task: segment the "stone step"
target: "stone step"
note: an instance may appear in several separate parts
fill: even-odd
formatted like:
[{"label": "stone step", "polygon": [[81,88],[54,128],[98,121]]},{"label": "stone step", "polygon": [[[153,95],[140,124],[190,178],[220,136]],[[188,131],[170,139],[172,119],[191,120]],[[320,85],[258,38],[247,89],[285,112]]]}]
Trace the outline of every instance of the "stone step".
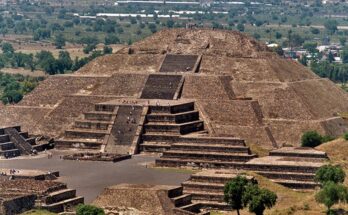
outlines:
[{"label": "stone step", "polygon": [[192,151],[202,151],[217,152],[221,152],[240,153],[245,153],[250,154],[251,152],[249,148],[250,147],[242,146],[233,146],[235,145],[230,146],[225,144],[211,144],[197,143],[199,144],[193,143],[175,143],[171,145],[171,149],[173,150]]},{"label": "stone step", "polygon": [[326,153],[325,152],[319,153],[310,153],[312,152],[305,153],[305,150],[304,153],[293,151],[295,152],[287,151],[279,151],[275,150],[275,151],[268,152],[270,156],[277,156],[290,157],[294,157],[311,158],[317,158],[326,159],[328,158]]},{"label": "stone step", "polygon": [[60,190],[50,193],[45,199],[45,204],[48,205],[63,201],[67,199],[70,199],[76,197],[76,190],[68,189],[62,189],[64,190]]},{"label": "stone step", "polygon": [[93,111],[85,113],[84,112],[84,116],[85,120],[91,120],[106,121],[110,121],[112,118],[113,112],[97,111]]},{"label": "stone step", "polygon": [[146,142],[141,144],[140,145],[140,150],[143,152],[149,152],[160,153],[166,150],[169,150],[171,146],[171,145],[164,142]]},{"label": "stone step", "polygon": [[199,120],[199,112],[195,110],[191,111],[190,111],[173,114],[167,113],[156,113],[148,114],[146,117],[147,121],[150,122],[167,122],[178,123],[182,123]]},{"label": "stone step", "polygon": [[225,144],[239,146],[245,146],[245,141],[241,139],[224,137],[223,138],[219,137],[207,137],[199,136],[201,137],[185,136],[181,136],[176,134],[168,133],[167,134],[163,133],[148,132],[144,134],[143,133],[142,137],[144,141],[154,141],[176,143],[188,143],[215,144]]},{"label": "stone step", "polygon": [[199,200],[195,200],[192,202],[196,202],[200,204],[201,206],[201,208],[209,210],[228,211],[231,211],[232,209],[227,203],[219,201],[213,201]]},{"label": "stone step", "polygon": [[182,185],[184,188],[184,190],[193,190],[209,192],[223,192],[224,190],[224,184],[220,183],[201,182],[194,181],[186,181],[182,183]]},{"label": "stone step", "polygon": [[319,184],[315,182],[305,181],[290,180],[280,179],[271,179],[273,182],[284,186],[293,189],[314,189],[319,186],[320,186]]},{"label": "stone step", "polygon": [[225,161],[232,161],[245,162],[250,160],[251,159],[256,157],[256,155],[243,153],[229,153],[217,152],[197,151],[185,151],[173,150],[170,150],[163,152],[163,157],[168,158],[173,158],[194,159],[206,160]]},{"label": "stone step", "polygon": [[193,167],[208,168],[215,169],[226,168],[241,169],[245,166],[245,162],[239,162],[219,161],[205,160],[193,159],[169,158],[165,158],[161,157],[163,158],[156,159],[155,164],[156,162],[156,166],[163,167]]},{"label": "stone step", "polygon": [[201,213],[200,208],[201,210],[201,205],[198,203],[191,203],[186,205],[180,206],[180,209],[187,211],[189,211],[193,213],[199,214]]},{"label": "stone step", "polygon": [[0,151],[0,156],[2,156],[8,158],[16,157],[21,155],[20,150],[16,149],[12,149],[8,150],[4,150]]},{"label": "stone step", "polygon": [[168,190],[168,196],[169,198],[173,198],[179,196],[180,196],[184,193],[181,192],[183,192],[183,188],[182,186],[178,186],[173,188],[172,188]]},{"label": "stone step", "polygon": [[0,143],[3,143],[10,142],[10,139],[8,134],[2,134],[4,135],[0,135]]},{"label": "stone step", "polygon": [[116,105],[112,104],[95,104],[95,111],[100,112],[114,112],[114,111],[116,107]]},{"label": "stone step", "polygon": [[82,129],[69,129],[65,131],[65,136],[69,138],[69,137],[78,138],[102,138],[109,133],[105,130],[100,130]]},{"label": "stone step", "polygon": [[231,180],[233,178],[231,177],[226,177],[214,175],[202,175],[192,174],[190,177],[190,182],[207,183],[220,184],[224,184]]},{"label": "stone step", "polygon": [[76,128],[87,129],[104,130],[106,130],[110,127],[108,126],[113,124],[112,123],[108,121],[89,120],[88,120],[76,120],[74,124],[75,129]]},{"label": "stone step", "polygon": [[7,142],[5,143],[0,143],[0,149],[1,151],[15,149],[15,146],[13,142]]},{"label": "stone step", "polygon": [[24,140],[29,143],[31,145],[36,145],[36,137],[30,137]]},{"label": "stone step", "polygon": [[20,137],[21,136],[25,139],[29,138],[29,133],[27,132],[19,132]]},{"label": "stone step", "polygon": [[168,134],[160,133],[149,132],[142,135],[142,137],[143,141],[152,142],[168,142],[170,143],[179,141],[180,136],[179,134],[167,133]]},{"label": "stone step", "polygon": [[210,201],[215,201],[223,203],[224,201],[224,193],[222,192],[209,192],[193,190],[188,190],[184,189],[184,194],[188,194],[192,195],[192,200],[197,201],[197,200]]},{"label": "stone step", "polygon": [[180,134],[187,134],[193,132],[200,131],[204,129],[204,122],[200,120],[198,120],[196,121],[189,122],[178,124],[171,123],[165,122],[154,122],[148,123],[144,125],[145,132],[172,132]]},{"label": "stone step", "polygon": [[266,177],[270,179],[283,179],[301,181],[314,181],[315,175],[314,173],[306,173],[288,172],[276,172],[260,171],[256,171],[254,172],[262,176]]},{"label": "stone step", "polygon": [[149,113],[166,113],[173,114],[183,112],[194,111],[194,102],[189,102],[187,103],[178,104],[174,105],[162,106],[161,105],[155,106],[149,106]]},{"label": "stone step", "polygon": [[96,140],[75,139],[69,139],[63,138],[65,139],[59,139],[55,141],[55,147],[60,149],[67,148],[78,148],[95,149],[99,149],[103,143],[103,140],[99,140],[95,139]]},{"label": "stone step", "polygon": [[187,194],[182,194],[182,195],[175,197],[171,198],[171,199],[173,202],[176,208],[177,207],[178,207],[192,203],[191,202],[191,195]]},{"label": "stone step", "polygon": [[247,163],[244,168],[245,170],[267,172],[285,172],[304,173],[314,173],[320,168],[316,166],[311,166],[291,165],[287,165],[267,164],[261,164]]},{"label": "stone step", "polygon": [[68,207],[74,207],[81,203],[82,205],[84,202],[84,198],[80,196],[65,200],[52,204],[45,205],[47,204],[45,204],[41,206],[42,209],[47,210],[51,212],[58,213],[64,212],[65,208]]}]

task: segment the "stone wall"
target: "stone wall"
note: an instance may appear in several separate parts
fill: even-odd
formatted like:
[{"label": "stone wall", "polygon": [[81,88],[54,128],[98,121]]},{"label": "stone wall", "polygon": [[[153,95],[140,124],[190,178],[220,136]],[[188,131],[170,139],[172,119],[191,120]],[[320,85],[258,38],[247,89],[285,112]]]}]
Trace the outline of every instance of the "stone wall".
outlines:
[{"label": "stone wall", "polygon": [[0,197],[0,214],[5,215],[10,215],[19,214],[25,211],[32,209],[35,205],[36,195],[30,194],[32,195],[23,195],[13,196],[9,195],[5,198],[1,198],[5,196],[2,194]]}]

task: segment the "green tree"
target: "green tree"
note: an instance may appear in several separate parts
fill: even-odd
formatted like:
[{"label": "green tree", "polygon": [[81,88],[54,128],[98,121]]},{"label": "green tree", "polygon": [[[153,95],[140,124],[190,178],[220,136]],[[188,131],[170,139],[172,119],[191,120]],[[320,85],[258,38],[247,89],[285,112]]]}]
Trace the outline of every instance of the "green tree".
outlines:
[{"label": "green tree", "polygon": [[168,28],[173,28],[175,23],[174,20],[170,19],[168,19],[166,25]]},{"label": "green tree", "polygon": [[103,51],[104,56],[106,54],[112,54],[113,49],[112,48],[108,46],[104,46]]},{"label": "green tree", "polygon": [[7,43],[9,42],[4,42],[4,44],[3,42],[1,46],[2,50],[2,51],[4,54],[11,55],[14,53],[14,49],[12,45],[13,44]]},{"label": "green tree", "polygon": [[310,52],[310,53],[314,53],[317,52],[316,46],[317,48],[317,43],[315,42],[306,42],[303,44],[303,48]]},{"label": "green tree", "polygon": [[276,203],[277,199],[277,195],[273,192],[269,190],[261,188],[259,188],[257,184],[249,184],[246,188],[245,194],[244,194],[243,198],[243,202],[245,205],[249,205],[249,211],[256,214],[257,215],[263,215],[265,209],[268,208],[268,209],[273,207]]},{"label": "green tree", "polygon": [[70,56],[69,52],[65,51],[61,51],[60,50],[58,59],[59,63],[58,63],[61,68],[58,70],[62,71],[67,70],[71,70],[73,63],[73,62]]},{"label": "green tree", "polygon": [[237,214],[239,215],[240,214],[239,210],[243,209],[243,203],[242,198],[246,190],[246,186],[249,182],[248,181],[245,177],[239,176],[237,176],[237,177],[226,183],[224,189],[224,199],[233,209],[237,210]]},{"label": "green tree", "polygon": [[344,48],[341,53],[341,58],[343,63],[348,63],[348,47],[344,47]]},{"label": "green tree", "polygon": [[341,184],[337,184],[331,181],[326,183],[322,189],[316,194],[315,198],[318,203],[324,204],[327,208],[327,214],[332,214],[331,209],[332,206],[340,202],[347,202],[347,194],[348,196],[347,188],[345,187]]},{"label": "green tree", "polygon": [[237,29],[242,32],[246,29],[245,28],[243,24],[240,23],[237,25]]},{"label": "green tree", "polygon": [[338,22],[336,20],[332,20],[328,19],[330,20],[326,20],[324,24],[325,29],[331,34],[333,34],[338,30],[337,26],[338,28]]},{"label": "green tree", "polygon": [[59,33],[61,34],[56,35],[54,43],[57,49],[62,49],[65,45],[66,41],[63,35],[64,34]]},{"label": "green tree", "polygon": [[303,147],[315,147],[321,144],[322,142],[322,138],[320,134],[315,131],[308,131],[303,134],[301,138],[301,143]]},{"label": "green tree", "polygon": [[346,37],[341,37],[339,38],[340,44],[341,46],[345,46],[346,44],[346,39],[347,41]]},{"label": "green tree", "polygon": [[108,35],[105,37],[105,45],[116,44],[120,43],[120,39],[115,35],[112,34]]},{"label": "green tree", "polygon": [[335,166],[328,164],[330,165],[325,165],[321,167],[316,171],[315,178],[316,181],[321,183],[322,185],[328,182],[341,183],[343,183],[345,178],[345,173],[343,169],[339,166]]},{"label": "green tree", "polygon": [[78,204],[76,211],[76,215],[105,215],[105,214],[104,210],[95,206],[90,205],[86,205],[80,204],[79,206]]},{"label": "green tree", "polygon": [[335,61],[334,55],[333,55],[331,51],[329,51],[327,58],[328,62],[331,63],[334,61]]},{"label": "green tree", "polygon": [[345,134],[344,132],[343,138],[346,140],[348,140],[348,132],[346,132]]}]

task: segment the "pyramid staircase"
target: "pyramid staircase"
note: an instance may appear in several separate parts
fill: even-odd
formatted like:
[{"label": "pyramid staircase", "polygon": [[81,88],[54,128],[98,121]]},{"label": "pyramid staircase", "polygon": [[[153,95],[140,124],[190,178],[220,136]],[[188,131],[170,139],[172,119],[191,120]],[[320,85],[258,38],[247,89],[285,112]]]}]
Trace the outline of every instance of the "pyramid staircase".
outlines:
[{"label": "pyramid staircase", "polygon": [[194,102],[187,102],[178,104],[150,106],[147,118],[147,123],[144,124],[144,134],[142,135],[143,143],[140,145],[142,152],[159,152],[164,154],[156,160],[156,166],[166,167],[195,166],[209,168],[229,168],[239,166],[253,158],[256,157],[245,144],[244,140],[234,138],[220,137],[210,137],[206,135],[207,131],[204,128],[204,122],[199,119],[199,113],[195,108]]},{"label": "pyramid staircase", "polygon": [[174,214],[188,215],[195,214],[204,215],[208,215],[211,213],[201,211],[201,205],[198,203],[192,203],[191,198],[192,200],[192,196],[189,194],[184,194],[183,191],[183,187],[180,186],[172,189],[168,190],[168,196],[176,207],[174,210]]},{"label": "pyramid staircase", "polygon": [[160,72],[164,73],[177,72],[194,72],[195,69],[199,63],[199,59],[200,60],[198,55],[177,55],[167,54],[163,62],[159,71]]},{"label": "pyramid staircase", "polygon": [[0,156],[3,157],[10,158],[22,155],[28,155],[33,153],[33,151],[41,151],[45,149],[48,149],[52,147],[49,142],[40,145],[36,143],[36,137],[31,137],[28,132],[25,132],[21,131],[21,127],[19,126],[16,126],[12,127],[0,128]]},{"label": "pyramid staircase", "polygon": [[75,120],[74,125],[69,129],[65,131],[64,137],[61,138],[55,141],[57,149],[62,149],[75,148],[93,150],[100,150],[104,142],[105,137],[110,134],[113,124],[115,120],[118,108],[117,106],[107,106],[96,104],[94,110],[84,113],[83,119],[79,119]]}]

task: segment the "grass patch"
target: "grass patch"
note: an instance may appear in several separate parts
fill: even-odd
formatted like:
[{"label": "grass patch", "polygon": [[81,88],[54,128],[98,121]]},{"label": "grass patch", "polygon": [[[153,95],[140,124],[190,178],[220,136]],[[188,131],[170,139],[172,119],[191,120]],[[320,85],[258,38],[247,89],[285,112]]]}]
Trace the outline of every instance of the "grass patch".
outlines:
[{"label": "grass patch", "polygon": [[22,213],[22,215],[56,215],[56,213],[48,212],[50,211],[35,209],[37,210],[32,210]]},{"label": "grass patch", "polygon": [[260,157],[268,156],[269,154],[269,150],[268,150],[263,147],[262,147],[258,144],[247,144],[250,148],[251,152],[256,154]]}]

